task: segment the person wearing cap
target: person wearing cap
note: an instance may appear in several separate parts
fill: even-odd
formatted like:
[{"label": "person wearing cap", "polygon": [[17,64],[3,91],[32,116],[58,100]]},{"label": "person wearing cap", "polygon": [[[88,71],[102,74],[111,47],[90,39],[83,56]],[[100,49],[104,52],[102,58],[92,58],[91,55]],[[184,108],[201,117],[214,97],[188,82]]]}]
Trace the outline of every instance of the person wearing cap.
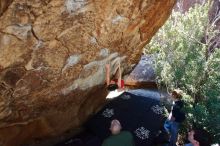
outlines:
[{"label": "person wearing cap", "polygon": [[188,131],[188,140],[190,143],[184,145],[187,146],[211,146],[211,139],[209,134],[206,130],[202,129],[193,129],[195,130],[191,130],[189,133]]},{"label": "person wearing cap", "polygon": [[111,121],[110,129],[111,133],[111,137],[110,135],[107,139],[106,138],[103,142],[102,146],[135,146],[132,134],[128,131],[121,131],[122,127],[120,123],[117,119]]},{"label": "person wearing cap", "polygon": [[182,110],[184,103],[181,99],[182,99],[182,95],[178,92],[181,92],[177,90],[173,90],[171,94],[174,101],[173,100],[173,105],[170,113],[168,118],[165,122],[164,127],[169,134],[170,134],[169,145],[170,146],[176,146],[176,144],[178,136],[179,127],[181,123],[185,120],[185,114]]}]

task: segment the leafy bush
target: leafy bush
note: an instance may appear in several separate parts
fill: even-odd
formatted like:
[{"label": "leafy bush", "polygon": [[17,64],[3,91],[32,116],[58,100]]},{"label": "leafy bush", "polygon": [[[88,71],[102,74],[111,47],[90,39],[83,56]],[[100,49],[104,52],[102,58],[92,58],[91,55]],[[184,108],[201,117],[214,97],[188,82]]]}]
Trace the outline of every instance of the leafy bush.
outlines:
[{"label": "leafy bush", "polygon": [[187,119],[187,123],[194,124],[207,129],[214,137],[214,142],[219,142],[220,136],[220,49],[210,49],[211,41],[219,32],[213,28],[215,27],[209,24],[208,17],[208,11],[210,4],[208,3],[204,5],[196,5],[184,14],[175,11],[166,23],[159,31],[146,48],[144,53],[153,53],[157,54],[156,64],[155,69],[156,67],[157,80],[161,87],[165,85],[169,90],[177,88],[181,89],[187,94],[183,97],[186,103]]}]

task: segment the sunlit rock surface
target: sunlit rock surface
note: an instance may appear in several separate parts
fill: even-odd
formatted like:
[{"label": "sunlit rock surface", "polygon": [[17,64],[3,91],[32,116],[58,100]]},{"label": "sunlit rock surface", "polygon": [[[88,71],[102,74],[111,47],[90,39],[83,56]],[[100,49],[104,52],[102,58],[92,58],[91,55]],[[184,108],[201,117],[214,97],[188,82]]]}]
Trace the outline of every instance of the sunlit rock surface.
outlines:
[{"label": "sunlit rock surface", "polygon": [[106,93],[104,86],[105,78],[105,64],[111,62],[111,67],[114,69],[119,61],[124,71],[128,70],[132,64],[136,63],[141,55],[142,49],[155,33],[164,23],[168,18],[175,3],[175,0],[121,0],[114,1],[110,0],[4,0],[0,0],[0,146],[15,146],[41,139],[58,136],[69,130],[79,126],[93,113],[101,106],[104,101]]}]

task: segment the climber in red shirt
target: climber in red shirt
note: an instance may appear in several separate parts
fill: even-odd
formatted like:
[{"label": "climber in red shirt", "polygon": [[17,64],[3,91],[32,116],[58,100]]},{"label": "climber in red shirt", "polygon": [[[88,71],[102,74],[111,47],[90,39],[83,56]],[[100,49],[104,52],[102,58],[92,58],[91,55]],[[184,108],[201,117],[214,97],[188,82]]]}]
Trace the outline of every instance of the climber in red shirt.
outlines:
[{"label": "climber in red shirt", "polygon": [[117,89],[122,90],[124,89],[124,79],[123,81],[121,76],[122,76],[120,64],[120,62],[117,68],[115,73],[112,78],[110,78],[110,74],[111,72],[110,68],[110,64],[106,64],[106,78],[107,88],[109,91],[113,91]]}]

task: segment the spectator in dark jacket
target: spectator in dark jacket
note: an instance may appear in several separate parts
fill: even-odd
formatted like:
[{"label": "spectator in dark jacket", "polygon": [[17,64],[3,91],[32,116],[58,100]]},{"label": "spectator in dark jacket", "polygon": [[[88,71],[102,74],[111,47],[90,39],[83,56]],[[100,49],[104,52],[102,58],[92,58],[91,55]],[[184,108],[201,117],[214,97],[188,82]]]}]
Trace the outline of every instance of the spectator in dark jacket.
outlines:
[{"label": "spectator in dark jacket", "polygon": [[180,123],[182,123],[185,119],[185,114],[182,110],[184,103],[181,99],[182,99],[182,95],[176,90],[172,91],[172,94],[171,94],[174,101],[173,100],[173,105],[170,113],[169,116],[164,125],[164,127],[170,135],[169,144],[169,146],[176,146],[177,138],[178,138],[178,134]]}]

